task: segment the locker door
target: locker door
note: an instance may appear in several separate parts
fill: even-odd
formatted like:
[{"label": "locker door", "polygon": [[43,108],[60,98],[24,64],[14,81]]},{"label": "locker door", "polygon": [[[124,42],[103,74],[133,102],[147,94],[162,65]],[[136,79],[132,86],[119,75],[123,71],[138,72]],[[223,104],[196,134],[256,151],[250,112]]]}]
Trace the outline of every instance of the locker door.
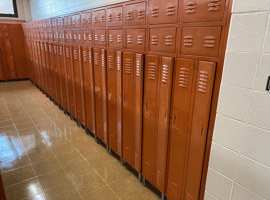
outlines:
[{"label": "locker door", "polygon": [[107,57],[107,63],[108,61],[107,68],[108,90],[108,123],[109,141],[109,145],[113,150],[116,153],[120,156],[121,156],[122,148],[122,71],[121,67],[122,63],[122,56],[121,51],[116,52],[113,50],[108,50]]},{"label": "locker door", "polygon": [[58,46],[59,50],[59,71],[60,78],[61,94],[61,106],[66,109],[67,109],[67,101],[68,95],[67,97],[66,83],[66,79],[65,75],[66,75],[65,63],[64,52],[64,48],[63,44],[59,44]]},{"label": "locker door", "polygon": [[126,32],[126,48],[128,49],[145,50],[145,41],[146,30],[144,29],[127,29]]},{"label": "locker door", "polygon": [[42,84],[43,90],[46,91],[46,85],[47,81],[46,78],[45,63],[45,57],[44,46],[44,42],[40,42],[40,50],[41,54],[40,59],[42,74],[42,82],[43,80]]},{"label": "locker door", "polygon": [[54,44],[53,46],[54,50],[53,48],[54,56],[54,70],[53,70],[55,82],[55,90],[56,88],[55,95],[55,100],[58,102],[56,103],[60,103],[61,98],[60,94],[61,96],[61,92],[60,77],[60,72],[58,52],[58,44]]},{"label": "locker door", "polygon": [[94,92],[95,94],[94,88],[95,90],[94,81],[94,70],[93,66],[92,49],[91,47],[84,46],[82,47],[83,61],[84,82],[85,102],[85,108],[86,122],[86,126],[91,132],[95,134],[95,97]]},{"label": "locker door", "polygon": [[101,139],[106,145],[108,141],[107,124],[107,80],[105,51],[104,49],[100,49],[94,48],[94,65],[95,87],[96,117],[96,134],[100,140]]},{"label": "locker door", "polygon": [[183,22],[198,22],[215,21],[219,21],[223,20],[224,16],[225,2],[227,0],[184,0],[182,3],[182,14],[181,18]]},{"label": "locker door", "polygon": [[146,3],[144,2],[140,2],[138,3],[134,3],[126,5],[124,11],[125,21],[125,25],[128,26],[133,25],[131,26],[141,25],[145,25],[146,23]]},{"label": "locker door", "polygon": [[97,10],[93,11],[92,15],[93,17],[93,26],[94,28],[99,27],[103,27],[103,29],[106,25],[106,18],[105,9],[100,9],[102,10]]},{"label": "locker door", "polygon": [[84,110],[85,112],[84,94],[84,90],[83,73],[81,55],[81,46],[75,45],[73,45],[73,59],[74,73],[75,87],[76,105],[76,118],[83,124],[85,124],[85,115]]},{"label": "locker door", "polygon": [[186,160],[189,137],[190,128],[191,107],[192,89],[193,77],[195,62],[192,60],[181,59],[177,59],[174,71],[173,86],[173,91],[171,107],[171,114],[172,118],[170,126],[169,143],[168,151],[167,174],[167,179],[166,194],[167,198],[173,200],[177,200],[182,199],[182,192],[184,188],[185,182],[185,172]]},{"label": "locker door", "polygon": [[161,24],[176,23],[177,21],[178,5],[178,1],[176,0],[165,0],[167,1],[161,0],[151,0],[153,1],[149,1],[149,8],[148,6],[149,12],[149,23],[152,24]]},{"label": "locker door", "polygon": [[68,109],[69,113],[71,113],[74,117],[76,112],[75,107],[75,95],[74,78],[73,64],[72,51],[72,46],[67,44],[65,44],[65,60],[67,76],[67,84],[68,102]]},{"label": "locker door", "polygon": [[49,43],[49,53],[50,57],[49,55],[50,61],[49,74],[51,83],[50,86],[50,95],[54,100],[55,98],[55,90],[56,90],[55,86],[55,82],[54,79],[55,81],[53,74],[54,64],[54,60],[53,45],[52,43]]},{"label": "locker door", "polygon": [[105,46],[106,44],[106,31],[104,30],[94,30],[94,44],[97,46]]},{"label": "locker door", "polygon": [[92,31],[90,30],[84,30],[82,36],[83,43],[86,44],[92,45]]},{"label": "locker door", "polygon": [[129,52],[124,52],[123,55],[123,157],[124,161],[134,167],[134,145],[134,132],[135,134],[134,127],[134,110],[133,103],[135,95],[134,88],[134,57],[133,53]]},{"label": "locker door", "polygon": [[193,113],[191,135],[190,139],[189,156],[187,174],[186,190],[185,199],[199,199],[199,193],[203,166],[204,156],[208,130],[208,125],[210,113],[210,109],[212,97],[212,93],[215,74],[216,63],[203,61],[200,61],[197,76],[196,89],[195,94],[194,109]]},{"label": "locker door", "polygon": [[143,54],[136,53],[135,56],[134,86],[134,150],[135,154],[134,163],[134,168],[139,172],[141,172],[141,160],[142,140],[142,117],[143,87],[143,79],[144,67],[143,69],[144,63],[144,59]]},{"label": "locker door", "polygon": [[38,84],[40,88],[41,86],[41,88],[43,87],[42,84],[43,80],[42,82],[43,78],[42,80],[43,76],[42,78],[41,64],[40,57],[41,59],[40,47],[40,43],[38,40],[36,43],[36,50],[37,56],[36,60],[38,72],[39,80]]},{"label": "locker door", "polygon": [[86,28],[91,29],[92,21],[92,13],[91,11],[89,12],[83,12],[81,15],[81,28],[84,28],[82,29]]},{"label": "locker door", "polygon": [[49,95],[50,87],[51,78],[49,74],[50,73],[49,69],[50,65],[50,57],[49,53],[48,44],[47,42],[44,43],[45,57],[45,61],[46,75],[45,73],[46,79],[47,81],[45,85],[46,85],[45,88],[46,86],[46,91]]},{"label": "locker door", "polygon": [[122,6],[118,6],[113,8],[108,8],[107,11],[107,22],[108,26],[122,26]]},{"label": "locker door", "polygon": [[123,31],[121,30],[109,30],[109,35],[108,46],[114,48],[123,48],[123,44],[122,40],[123,42],[122,36],[123,38]]},{"label": "locker door", "polygon": [[154,170],[155,154],[155,150],[156,138],[155,134],[157,130],[156,122],[158,114],[158,88],[159,70],[160,56],[152,56],[148,55],[146,58],[144,86],[144,100],[143,123],[143,153],[142,174],[146,179],[152,183],[155,183],[154,179],[155,174]]}]

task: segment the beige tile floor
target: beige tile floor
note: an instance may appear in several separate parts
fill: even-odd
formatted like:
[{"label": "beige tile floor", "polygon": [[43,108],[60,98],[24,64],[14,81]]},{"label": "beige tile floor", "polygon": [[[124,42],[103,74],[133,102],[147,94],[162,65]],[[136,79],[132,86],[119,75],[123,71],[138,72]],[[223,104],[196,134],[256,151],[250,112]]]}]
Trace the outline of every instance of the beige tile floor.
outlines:
[{"label": "beige tile floor", "polygon": [[45,199],[50,200],[63,200],[67,199],[74,200],[80,199],[99,200],[117,200],[121,199],[144,200],[159,199],[159,197],[150,190],[138,182],[137,177],[120,164],[118,160],[112,156],[108,154],[102,146],[95,143],[93,137],[86,135],[83,129],[79,128],[72,120],[61,111],[47,98],[29,81],[18,82],[0,83],[0,159],[1,173],[7,200],[18,200],[22,199],[29,200],[41,200]]}]

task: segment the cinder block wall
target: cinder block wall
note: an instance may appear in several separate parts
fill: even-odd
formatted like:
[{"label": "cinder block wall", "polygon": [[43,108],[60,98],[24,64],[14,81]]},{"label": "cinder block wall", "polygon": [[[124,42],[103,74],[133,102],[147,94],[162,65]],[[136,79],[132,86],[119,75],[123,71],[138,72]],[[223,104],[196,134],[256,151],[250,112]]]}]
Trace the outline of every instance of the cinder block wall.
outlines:
[{"label": "cinder block wall", "polygon": [[222,82],[212,146],[207,180],[205,200],[257,200],[270,199],[270,93],[265,91],[268,76],[270,76],[270,20],[269,16],[270,0],[234,0],[232,17]]},{"label": "cinder block wall", "polygon": [[[232,19],[225,62],[216,122],[211,153],[210,165],[207,180],[205,200],[257,200],[270,199],[270,94],[265,91],[268,74],[270,77],[270,33],[269,26],[270,20],[269,16],[270,4],[270,0],[234,0]],[[120,2],[119,0],[45,0],[30,0],[33,21],[82,10],[111,3]]]}]

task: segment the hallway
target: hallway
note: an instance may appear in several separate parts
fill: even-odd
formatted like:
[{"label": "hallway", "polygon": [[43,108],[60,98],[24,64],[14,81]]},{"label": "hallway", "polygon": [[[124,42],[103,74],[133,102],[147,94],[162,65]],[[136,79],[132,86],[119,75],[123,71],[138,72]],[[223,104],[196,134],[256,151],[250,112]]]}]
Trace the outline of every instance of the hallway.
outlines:
[{"label": "hallway", "polygon": [[106,149],[96,143],[93,137],[87,135],[83,129],[78,127],[75,123],[56,106],[29,81],[0,83],[0,156],[1,174],[4,186],[6,197],[8,200],[31,199],[49,199],[58,200],[70,199],[74,200],[81,199],[101,200],[99,199],[114,200],[121,199],[144,200],[159,199],[159,197],[147,188],[142,186],[137,179],[137,177],[120,164],[118,160],[106,152]]}]

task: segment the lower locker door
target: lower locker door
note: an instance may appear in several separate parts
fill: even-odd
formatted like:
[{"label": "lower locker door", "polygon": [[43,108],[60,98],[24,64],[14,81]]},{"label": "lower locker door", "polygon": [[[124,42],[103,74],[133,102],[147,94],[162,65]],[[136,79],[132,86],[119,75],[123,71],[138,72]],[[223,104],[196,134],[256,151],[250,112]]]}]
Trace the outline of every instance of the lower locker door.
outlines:
[{"label": "lower locker door", "polygon": [[135,146],[134,139],[134,111],[133,104],[135,92],[134,91],[134,57],[133,53],[129,52],[124,52],[123,55],[123,134],[122,138],[123,140],[123,160],[133,167],[135,167],[134,158],[134,144]]},{"label": "lower locker door", "polygon": [[85,112],[84,99],[84,92],[83,73],[82,65],[81,52],[81,46],[75,45],[73,47],[73,59],[74,73],[75,87],[76,105],[76,118],[83,124],[85,124],[85,117],[84,110]]},{"label": "lower locker door", "polygon": [[85,101],[85,112],[86,126],[91,132],[95,134],[95,104],[94,85],[94,73],[92,55],[92,48],[90,47],[84,46],[82,47],[83,63],[84,85]]},{"label": "lower locker door", "polygon": [[56,99],[55,99],[60,105],[61,101],[61,89],[60,74],[60,70],[59,57],[58,48],[58,44],[54,44],[54,71],[55,85],[56,91],[55,95]]},{"label": "lower locker door", "polygon": [[72,46],[67,44],[65,46],[65,60],[67,76],[67,84],[68,102],[68,112],[75,116],[75,97],[74,80],[73,64],[72,53]]},{"label": "lower locker door", "polygon": [[45,46],[45,42],[42,42],[41,45],[42,58],[42,62],[43,66],[42,65],[43,69],[43,78],[44,82],[43,85],[44,83],[43,87],[44,87],[43,89],[46,93],[47,89],[47,82],[48,82],[47,78],[46,74],[47,76],[46,65],[46,57]]},{"label": "lower locker door", "polygon": [[45,68],[46,74],[45,74],[47,82],[45,83],[46,93],[49,94],[50,86],[50,80],[49,71],[50,61],[49,54],[48,43],[46,42],[44,43],[45,57]]},{"label": "lower locker door", "polygon": [[53,75],[54,61],[53,46],[53,44],[51,43],[49,43],[49,54],[50,64],[49,68],[50,84],[50,93],[49,95],[53,98],[55,98],[55,84]]},{"label": "lower locker door", "polygon": [[113,50],[108,50],[107,53],[107,71],[108,91],[108,122],[109,142],[109,147],[114,151],[117,153],[117,114],[116,95],[116,68],[115,55],[115,51]]},{"label": "lower locker door", "polygon": [[107,143],[108,138],[107,129],[107,80],[105,51],[104,49],[100,49],[94,48],[93,53],[94,51],[94,66],[95,84],[95,88],[96,108],[96,134],[100,140],[101,139],[106,145]]},{"label": "lower locker door", "polygon": [[64,52],[64,48],[63,44],[59,44],[58,46],[59,50],[59,71],[60,77],[61,93],[61,106],[66,109],[67,109],[68,102],[67,101],[68,96],[67,96],[66,79],[66,72]]},{"label": "lower locker door", "polygon": [[169,140],[167,170],[167,179],[166,196],[171,200],[179,200],[184,198],[182,197],[185,183],[186,158],[190,131],[189,126],[190,126],[191,110],[191,106],[192,90],[195,62],[192,60],[181,59],[177,59],[175,65],[173,82],[172,91],[171,116],[172,116],[169,133]]},{"label": "lower locker door", "polygon": [[215,74],[216,63],[211,62],[199,61],[195,95],[194,108],[192,122],[191,138],[190,139],[189,156],[187,174],[187,178],[185,199],[190,200],[194,200],[199,198],[199,194],[201,182],[202,173],[204,158],[205,148],[207,137],[211,103],[212,97],[212,93]]},{"label": "lower locker door", "polygon": [[142,167],[142,174],[150,183],[155,183],[155,156],[156,146],[157,134],[156,136],[157,128],[157,124],[156,122],[158,114],[158,97],[159,69],[160,57],[158,56],[147,55],[146,58],[145,70],[144,87],[144,100],[143,123],[143,144]]}]

